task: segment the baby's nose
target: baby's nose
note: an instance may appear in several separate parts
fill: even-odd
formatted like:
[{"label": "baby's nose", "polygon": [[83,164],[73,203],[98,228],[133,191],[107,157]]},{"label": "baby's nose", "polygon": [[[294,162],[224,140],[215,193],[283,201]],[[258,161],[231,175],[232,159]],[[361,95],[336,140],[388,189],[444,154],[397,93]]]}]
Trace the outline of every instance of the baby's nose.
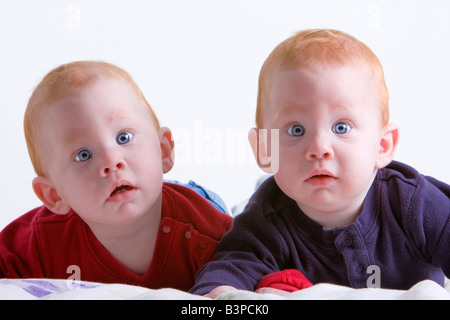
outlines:
[{"label": "baby's nose", "polygon": [[318,136],[311,140],[308,148],[306,152],[306,156],[307,160],[314,160],[329,159],[333,158],[334,154],[333,149],[327,139],[323,137]]},{"label": "baby's nose", "polygon": [[104,177],[108,176],[112,172],[126,168],[126,164],[124,160],[113,160],[111,161],[105,162],[105,163],[100,169],[100,176]]},{"label": "baby's nose", "polygon": [[309,160],[314,160],[327,159],[331,159],[333,154],[334,153],[327,151],[323,151],[325,152],[312,152],[307,154],[308,161]]}]

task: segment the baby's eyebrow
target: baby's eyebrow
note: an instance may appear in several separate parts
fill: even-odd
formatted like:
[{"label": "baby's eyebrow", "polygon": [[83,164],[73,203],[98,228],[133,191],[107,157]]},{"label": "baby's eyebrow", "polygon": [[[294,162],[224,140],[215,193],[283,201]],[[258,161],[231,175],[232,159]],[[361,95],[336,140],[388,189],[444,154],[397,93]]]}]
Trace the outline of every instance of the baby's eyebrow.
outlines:
[{"label": "baby's eyebrow", "polygon": [[[274,113],[273,119],[278,119],[282,117],[290,117],[296,115],[303,115],[307,112],[308,108],[313,108],[312,106],[298,105],[292,105],[284,107],[278,109],[275,114]],[[354,108],[351,104],[347,103],[337,103],[332,105],[335,110],[339,110],[347,112],[348,112],[355,109]]]},{"label": "baby's eyebrow", "polygon": [[111,123],[115,121],[116,120],[126,119],[130,119],[131,118],[130,114],[126,113],[114,113],[110,115],[109,115],[107,119],[108,122]]},{"label": "baby's eyebrow", "polygon": [[81,139],[82,135],[79,133],[73,133],[69,135],[63,140],[63,144],[65,145],[69,145],[73,143],[75,141]]},{"label": "baby's eyebrow", "polygon": [[353,109],[353,106],[350,104],[341,103],[339,104],[335,104],[334,107],[342,109],[349,110]]},{"label": "baby's eyebrow", "polygon": [[302,109],[303,111],[305,107],[303,106],[287,106],[289,107],[284,107],[279,109],[274,115],[273,118],[276,119],[280,118],[282,116],[293,114],[297,113],[297,114],[302,112]]},{"label": "baby's eyebrow", "polygon": [[[278,112],[276,112],[275,117],[277,117],[280,115],[290,114],[299,113],[303,112],[303,110],[307,110],[309,108],[313,108],[308,106],[300,105],[296,105],[298,106],[291,105],[293,106],[289,106],[281,108],[280,108]],[[346,103],[337,103],[332,105],[334,106],[332,107],[339,109],[351,110],[354,107],[350,104]]]}]

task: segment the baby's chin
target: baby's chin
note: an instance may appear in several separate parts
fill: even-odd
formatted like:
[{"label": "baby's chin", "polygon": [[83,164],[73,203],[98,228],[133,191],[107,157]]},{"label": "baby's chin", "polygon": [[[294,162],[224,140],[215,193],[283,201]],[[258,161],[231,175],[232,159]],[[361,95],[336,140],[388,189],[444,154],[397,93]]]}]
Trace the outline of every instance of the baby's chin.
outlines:
[{"label": "baby's chin", "polygon": [[340,227],[345,227],[353,223],[360,214],[364,203],[356,199],[347,202],[336,200],[332,200],[328,199],[328,201],[321,199],[315,199],[317,200],[308,202],[302,201],[295,201],[302,212],[313,220],[324,226],[325,228],[330,229]]}]

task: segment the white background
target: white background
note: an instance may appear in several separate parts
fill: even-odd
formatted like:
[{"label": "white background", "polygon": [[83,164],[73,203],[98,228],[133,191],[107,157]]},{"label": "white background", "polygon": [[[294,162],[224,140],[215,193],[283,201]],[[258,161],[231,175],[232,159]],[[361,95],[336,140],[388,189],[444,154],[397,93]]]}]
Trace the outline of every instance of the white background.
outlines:
[{"label": "white background", "polygon": [[391,120],[400,126],[401,137],[396,159],[408,163],[424,173],[450,183],[449,103],[450,81],[450,0],[167,0],[70,0],[0,0],[0,197],[1,201],[0,228],[40,203],[32,191],[31,184],[34,173],[27,153],[22,126],[24,110],[32,90],[46,73],[58,65],[76,60],[103,60],[120,66],[131,74],[156,112],[162,124],[173,129],[177,149],[174,169],[165,177],[186,182],[191,179],[220,194],[229,208],[251,196],[256,181],[262,173],[256,165],[247,142],[247,132],[254,124],[258,73],[263,61],[276,45],[297,31],[308,28],[335,28],[354,35],[371,47],[383,64],[391,101]]}]

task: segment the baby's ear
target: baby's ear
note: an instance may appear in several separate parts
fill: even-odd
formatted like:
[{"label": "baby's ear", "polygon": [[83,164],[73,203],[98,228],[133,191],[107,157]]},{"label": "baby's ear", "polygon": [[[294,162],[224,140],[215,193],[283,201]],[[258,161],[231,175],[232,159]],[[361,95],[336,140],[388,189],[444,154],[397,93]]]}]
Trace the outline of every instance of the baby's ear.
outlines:
[{"label": "baby's ear", "polygon": [[173,168],[174,162],[174,142],[172,134],[170,129],[166,127],[161,127],[159,130],[159,137],[161,149],[162,159],[162,163],[163,173],[167,173],[168,172]]},{"label": "baby's ear", "polygon": [[274,129],[262,129],[252,128],[249,132],[248,137],[255,159],[258,165],[265,173],[272,174],[277,174],[279,167],[279,134],[278,130]]},{"label": "baby's ear", "polygon": [[380,141],[379,152],[377,158],[376,164],[378,170],[386,166],[393,160],[398,142],[399,136],[399,130],[397,125],[390,123],[383,127],[383,133]]},{"label": "baby's ear", "polygon": [[68,213],[70,211],[70,207],[61,199],[57,192],[55,188],[49,179],[45,177],[40,176],[35,178],[34,177],[32,184],[34,192],[47,208],[54,213],[63,215]]}]

